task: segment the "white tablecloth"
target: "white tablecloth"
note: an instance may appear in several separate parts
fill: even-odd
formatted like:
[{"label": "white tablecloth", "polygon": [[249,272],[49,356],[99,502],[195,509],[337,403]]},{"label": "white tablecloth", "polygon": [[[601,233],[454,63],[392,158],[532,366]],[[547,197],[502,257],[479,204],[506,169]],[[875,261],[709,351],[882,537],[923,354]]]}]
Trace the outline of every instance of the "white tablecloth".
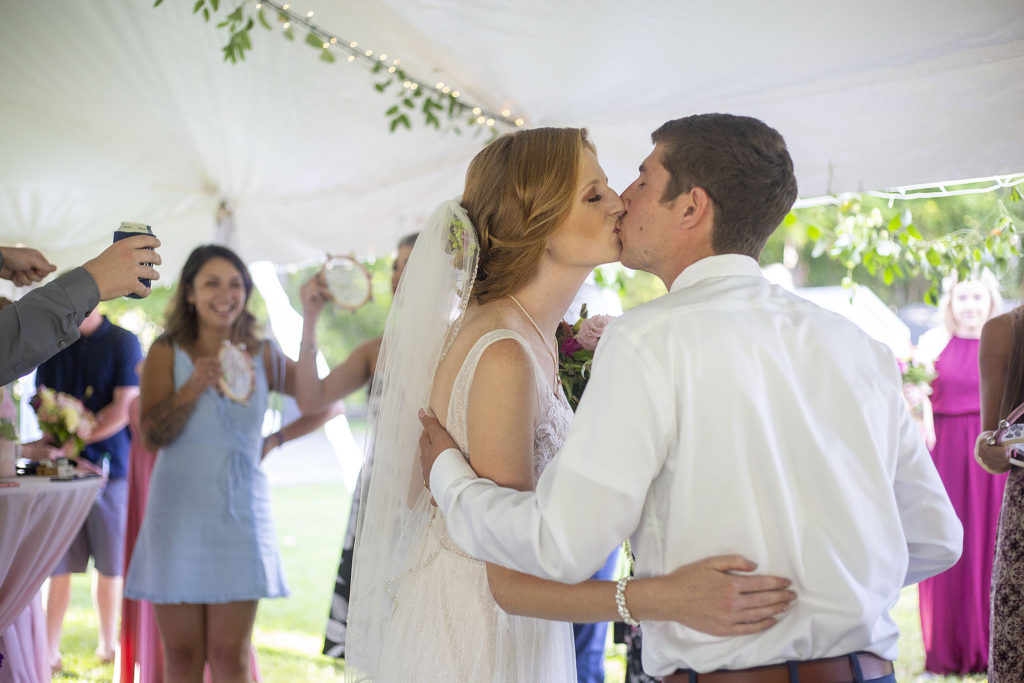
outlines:
[{"label": "white tablecloth", "polygon": [[40,587],[67,549],[83,523],[103,483],[101,477],[65,482],[55,482],[46,477],[18,477],[19,487],[0,487],[0,658],[0,681],[40,680],[36,671],[41,661],[45,667],[45,628],[40,632],[41,608],[35,603]]}]

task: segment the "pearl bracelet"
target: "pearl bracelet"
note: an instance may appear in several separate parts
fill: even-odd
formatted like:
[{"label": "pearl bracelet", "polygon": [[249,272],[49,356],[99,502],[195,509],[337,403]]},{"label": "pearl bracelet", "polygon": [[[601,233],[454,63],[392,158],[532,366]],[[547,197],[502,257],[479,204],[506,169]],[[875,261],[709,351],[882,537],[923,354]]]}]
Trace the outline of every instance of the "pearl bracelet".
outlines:
[{"label": "pearl bracelet", "polygon": [[618,613],[624,622],[631,627],[639,626],[639,622],[634,619],[627,608],[625,598],[625,589],[628,582],[635,578],[630,575],[622,577],[617,583],[615,597]]}]

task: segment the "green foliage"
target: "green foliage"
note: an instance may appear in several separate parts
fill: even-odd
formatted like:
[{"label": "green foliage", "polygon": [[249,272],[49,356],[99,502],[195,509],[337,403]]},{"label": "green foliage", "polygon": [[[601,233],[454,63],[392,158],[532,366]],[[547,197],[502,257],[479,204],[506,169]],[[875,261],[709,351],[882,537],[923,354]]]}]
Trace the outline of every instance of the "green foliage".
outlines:
[{"label": "green foliage", "polygon": [[[991,269],[1009,291],[1015,288],[1021,249],[1021,227],[1024,223],[1024,208],[1016,198],[1019,194],[1014,187],[989,193],[921,199],[889,200],[862,195],[848,196],[834,205],[796,209],[788,215],[762,254],[762,263],[784,261],[787,248],[804,264],[803,274],[808,285],[829,284],[839,281],[846,287],[874,282],[884,286],[884,292],[897,285],[906,300],[920,299],[933,304],[937,301],[942,278],[955,273],[962,279],[975,275],[983,268]],[[893,300],[896,291],[890,291],[883,299]]]},{"label": "green foliage", "polygon": [[625,311],[647,302],[666,293],[666,288],[658,277],[646,272],[629,269],[620,264],[616,263],[599,266],[594,272],[595,283],[602,288],[610,289],[617,294]]},{"label": "green foliage", "polygon": [[[333,50],[341,50],[348,53],[347,61],[358,61],[369,66],[370,73],[383,79],[373,81],[373,87],[379,93],[393,96],[399,102],[388,107],[384,114],[392,133],[399,128],[411,129],[415,119],[422,119],[423,124],[438,130],[449,129],[461,135],[459,124],[467,125],[478,131],[487,129],[491,138],[497,135],[494,123],[513,125],[508,117],[489,114],[460,99],[458,92],[442,86],[432,88],[424,87],[412,76],[399,66],[399,59],[386,64],[382,55],[374,56],[371,50],[356,49],[357,45],[340,39],[287,9],[287,5],[279,6],[272,2],[264,2],[264,6],[275,9],[277,22],[285,39],[294,40],[294,26],[299,24],[308,30],[304,43],[316,49],[320,60],[329,63],[337,61]],[[222,47],[223,59],[237,65],[253,47],[250,34],[257,23],[269,32],[274,29],[261,6],[242,2],[216,24],[216,28],[228,31],[228,43]],[[218,12],[220,0],[197,0],[193,6],[193,14],[201,14],[207,23]],[[154,7],[159,6],[164,0],[155,0]]]}]

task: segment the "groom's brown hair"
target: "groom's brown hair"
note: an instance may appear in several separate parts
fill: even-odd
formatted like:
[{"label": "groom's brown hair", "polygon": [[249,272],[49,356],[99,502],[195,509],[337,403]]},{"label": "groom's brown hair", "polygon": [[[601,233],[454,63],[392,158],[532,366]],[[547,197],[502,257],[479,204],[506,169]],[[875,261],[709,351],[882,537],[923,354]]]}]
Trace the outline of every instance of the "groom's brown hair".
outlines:
[{"label": "groom's brown hair", "polygon": [[767,240],[790,210],[797,197],[797,185],[792,161],[783,138],[775,129],[752,117],[713,113],[687,117],[666,122],[652,134],[652,141],[663,146],[661,162],[670,176],[661,200],[666,203],[697,186],[704,189],[713,202],[715,213],[712,235],[712,247],[716,253],[740,253],[758,259]]}]

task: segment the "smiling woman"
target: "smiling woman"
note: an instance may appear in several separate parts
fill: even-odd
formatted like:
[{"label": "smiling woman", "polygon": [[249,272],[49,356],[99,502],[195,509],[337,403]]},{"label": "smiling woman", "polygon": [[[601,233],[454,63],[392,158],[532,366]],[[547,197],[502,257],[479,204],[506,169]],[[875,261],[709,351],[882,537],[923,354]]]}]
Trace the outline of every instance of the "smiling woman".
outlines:
[{"label": "smiling woman", "polygon": [[[334,404],[302,417],[264,440],[260,434],[270,390],[293,394],[295,367],[274,344],[258,338],[254,316],[246,309],[253,285],[246,267],[233,251],[209,244],[195,249],[186,261],[168,316],[165,334],[154,342],[144,365],[140,413],[143,437],[159,453],[152,474],[147,507],[127,575],[125,597],[153,602],[165,654],[165,678],[177,680],[198,680],[207,662],[215,680],[248,680],[251,635],[258,599],[288,595],[276,545],[267,481],[259,464],[272,448],[313,429],[338,412]],[[239,350],[240,360],[251,368],[252,385],[245,400],[224,395],[221,353],[226,344]]]}]

